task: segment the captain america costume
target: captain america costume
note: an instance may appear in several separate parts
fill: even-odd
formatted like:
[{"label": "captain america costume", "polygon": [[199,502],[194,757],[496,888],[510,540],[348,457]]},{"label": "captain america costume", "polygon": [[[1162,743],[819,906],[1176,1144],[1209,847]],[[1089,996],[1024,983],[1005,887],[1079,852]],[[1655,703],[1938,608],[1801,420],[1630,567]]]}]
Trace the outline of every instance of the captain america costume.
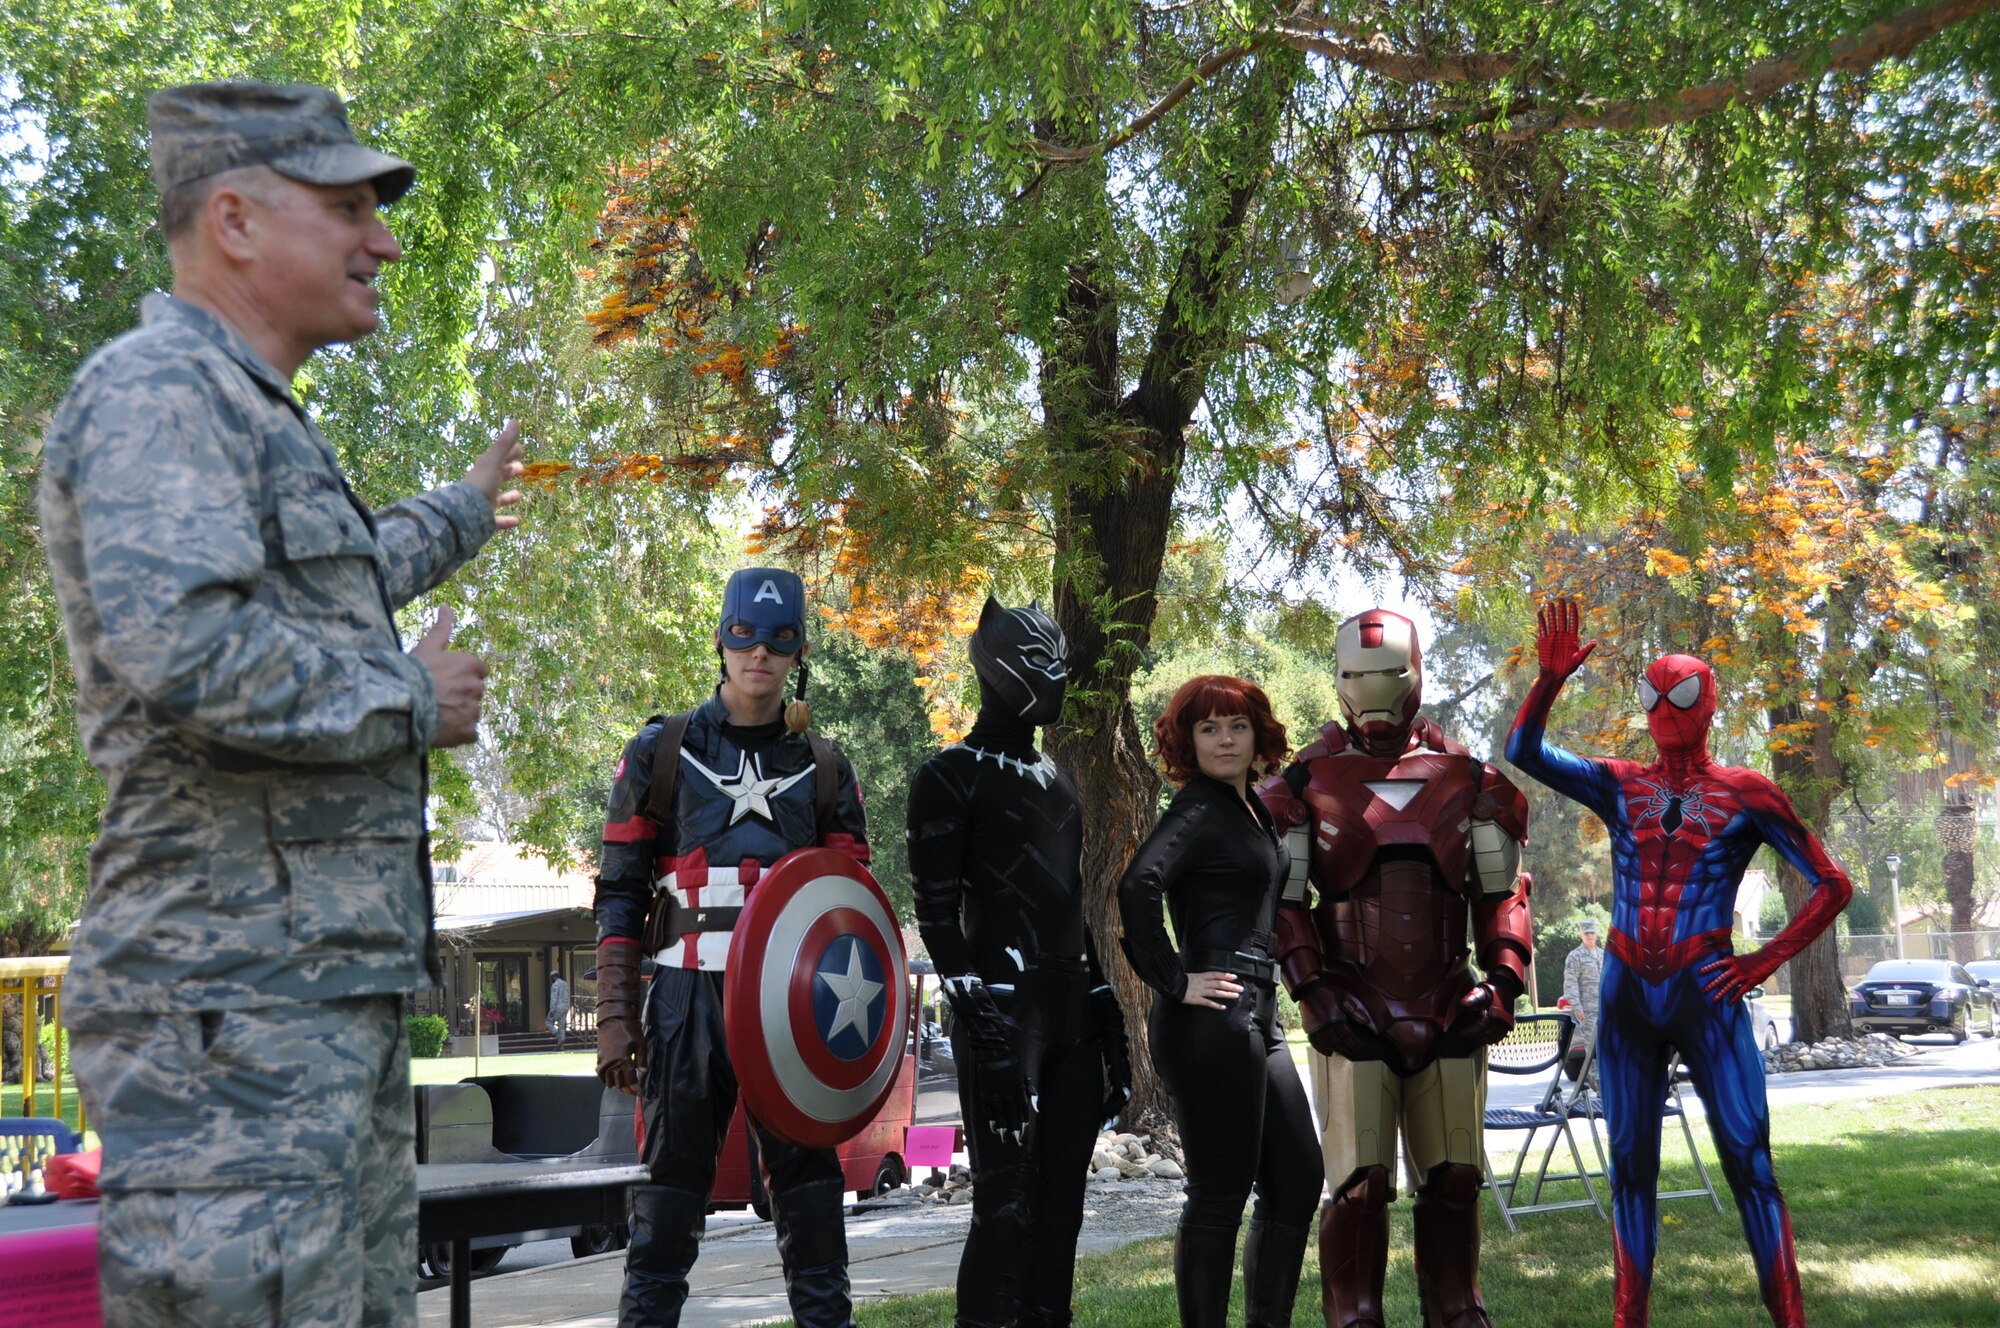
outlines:
[{"label": "captain america costume", "polygon": [[[1614,1326],[1640,1328],[1648,1323],[1656,1241],[1661,1112],[1673,1050],[1678,1050],[1695,1082],[1753,1254],[1765,1307],[1778,1328],[1803,1328],[1806,1323],[1789,1217],[1772,1168],[1763,1061],[1740,999],[1826,930],[1851,896],[1851,884],[1774,783],[1758,772],[1720,765],[1708,755],[1707,738],[1717,699],[1713,671],[1689,655],[1665,655],[1648,667],[1638,692],[1660,758],[1652,763],[1582,758],[1546,741],[1546,722],[1560,688],[1598,644],[1580,645],[1575,602],[1561,601],[1543,607],[1538,627],[1539,676],[1519,712],[1507,744],[1506,757],[1528,775],[1593,811],[1610,831],[1614,880],[1612,924],[1601,988],[1599,1068],[1613,1158]],[[1731,952],[1731,917],[1738,886],[1755,850],[1768,842],[1811,887],[1806,906],[1769,943],[1745,956]]]},{"label": "captain america costume", "polygon": [[[860,790],[846,756],[827,746],[834,768],[833,799],[823,813],[816,800],[813,739],[782,721],[736,724],[725,700],[728,683],[686,716],[652,718],[627,742],[613,775],[597,881],[600,1078],[622,1088],[636,1070],[648,1181],[631,1187],[631,1239],[619,1315],[620,1328],[673,1328],[681,1319],[720,1151],[739,1093],[723,1021],[723,982],[730,937],[748,895],[772,866],[796,849],[818,844],[865,863],[870,858]],[[746,1112],[771,1203],[793,1321],[803,1328],[852,1328],[842,1202],[845,1184],[834,1150],[793,1145]],[[747,657],[761,644],[788,656],[803,651],[803,586],[795,575],[774,569],[748,569],[730,578],[717,645]],[[642,1052],[630,1070],[606,1051],[626,1046],[633,1004],[643,1005]],[[675,760],[669,809],[655,795],[654,776],[663,741]],[[642,948],[655,966],[641,997],[635,976]],[[606,977],[622,969],[615,1005]],[[667,731],[682,724],[677,750]]]}]

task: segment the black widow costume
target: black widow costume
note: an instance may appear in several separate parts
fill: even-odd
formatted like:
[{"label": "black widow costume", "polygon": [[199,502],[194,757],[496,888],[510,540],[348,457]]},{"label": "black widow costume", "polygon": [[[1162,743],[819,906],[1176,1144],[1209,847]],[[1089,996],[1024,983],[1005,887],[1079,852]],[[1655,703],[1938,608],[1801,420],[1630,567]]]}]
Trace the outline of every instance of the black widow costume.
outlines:
[{"label": "black widow costume", "polygon": [[[1183,1328],[1224,1328],[1238,1229],[1253,1183],[1258,1197],[1243,1252],[1247,1328],[1285,1328],[1291,1321],[1303,1254],[1325,1176],[1316,1131],[1302,1083],[1274,1019],[1276,970],[1268,948],[1279,895],[1289,869],[1289,852],[1260,799],[1198,772],[1179,792],[1122,877],[1118,893],[1125,951],[1138,975],[1156,991],[1148,1026],[1151,1054],[1171,1097],[1187,1162],[1187,1196],[1176,1237],[1173,1267]],[[1241,979],[1241,993],[1223,1011],[1184,1002],[1189,973],[1228,972]],[[1163,925],[1163,901],[1182,946],[1178,954]]]},{"label": "black widow costume", "polygon": [[1078,790],[1070,777],[1035,747],[1035,729],[1060,717],[1066,682],[1064,634],[1037,605],[1009,610],[989,596],[969,648],[983,699],[975,725],[965,739],[925,761],[913,779],[908,805],[909,856],[918,925],[951,1007],[953,1048],[974,1176],[973,1217],[959,1266],[957,1323],[959,1327],[1069,1325],[1075,1256],[1090,1157],[1101,1125],[1118,1114],[1129,1094],[1130,1070],[1122,1014],[1100,968],[1082,912],[1082,820]]}]

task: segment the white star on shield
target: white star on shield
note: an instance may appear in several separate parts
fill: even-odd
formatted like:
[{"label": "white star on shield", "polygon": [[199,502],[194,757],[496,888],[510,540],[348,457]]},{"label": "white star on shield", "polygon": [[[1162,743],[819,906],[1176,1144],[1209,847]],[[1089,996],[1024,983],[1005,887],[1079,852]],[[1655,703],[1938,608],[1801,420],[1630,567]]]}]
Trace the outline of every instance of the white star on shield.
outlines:
[{"label": "white star on shield", "polygon": [[850,937],[846,974],[829,973],[823,970],[818,973],[819,979],[827,985],[839,1002],[826,1039],[830,1043],[849,1027],[857,1029],[864,1043],[871,1041],[868,1023],[868,1010],[875,996],[884,990],[884,984],[866,979],[862,965],[859,942]]}]

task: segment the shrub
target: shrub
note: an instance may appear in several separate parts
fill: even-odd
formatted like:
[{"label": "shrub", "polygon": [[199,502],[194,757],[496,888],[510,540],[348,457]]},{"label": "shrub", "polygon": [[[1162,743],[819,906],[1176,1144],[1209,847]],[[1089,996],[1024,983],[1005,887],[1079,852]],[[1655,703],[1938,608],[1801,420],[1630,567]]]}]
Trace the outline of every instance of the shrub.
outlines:
[{"label": "shrub", "polygon": [[442,1054],[448,1035],[448,1026],[444,1018],[434,1015],[406,1016],[406,1030],[413,1058],[435,1058]]}]

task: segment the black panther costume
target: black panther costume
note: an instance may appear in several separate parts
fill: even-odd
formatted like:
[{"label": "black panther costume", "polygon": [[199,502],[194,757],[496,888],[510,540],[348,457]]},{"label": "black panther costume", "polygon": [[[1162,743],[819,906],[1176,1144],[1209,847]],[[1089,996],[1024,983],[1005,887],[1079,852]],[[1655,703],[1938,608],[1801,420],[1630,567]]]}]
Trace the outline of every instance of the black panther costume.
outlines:
[{"label": "black panther costume", "polygon": [[973,1219],[963,1251],[958,1284],[958,1325],[1067,1325],[1088,1164],[1099,1128],[1123,1108],[1131,1077],[1122,1015],[1098,964],[1082,911],[1082,819],[1077,788],[1071,778],[1035,747],[1035,728],[1059,718],[1066,681],[1064,635],[1038,606],[1008,610],[989,597],[970,647],[983,701],[975,726],[963,741],[929,758],[914,777],[908,805],[909,850],[919,928],[953,1011],[953,1049],[974,1174]]},{"label": "black panther costume", "polygon": [[[720,1150],[737,1100],[724,1032],[722,982],[731,929],[760,873],[797,848],[819,844],[867,861],[864,816],[854,774],[845,758],[831,751],[837,774],[831,814],[822,824],[815,806],[815,756],[807,735],[787,732],[782,720],[755,726],[732,725],[719,694],[684,719],[670,825],[648,816],[656,750],[672,720],[656,716],[627,744],[613,778],[598,880],[600,1074],[615,1083],[616,1062],[629,1042],[640,950],[657,965],[644,1001],[644,1071],[639,1087],[649,1182],[631,1188],[633,1216],[619,1328],[673,1328],[680,1320]],[[851,1328],[840,1166],[833,1149],[801,1149],[750,1120],[769,1192],[792,1312],[800,1328]],[[742,622],[757,629],[752,640],[792,654],[804,640],[803,585],[792,573],[752,568],[730,578],[721,631]],[[795,630],[787,639],[772,635],[781,626]]]},{"label": "black panther costume", "polygon": [[[1157,991],[1149,1021],[1149,1047],[1173,1102],[1188,1165],[1187,1198],[1176,1237],[1175,1278],[1182,1328],[1224,1328],[1239,1224],[1253,1183],[1258,1197],[1243,1252],[1247,1328],[1283,1328],[1290,1323],[1305,1245],[1325,1175],[1306,1093],[1274,1019],[1276,967],[1268,950],[1279,894],[1289,869],[1289,851],[1259,798],[1198,773],[1175,798],[1120,880],[1119,899],[1126,953],[1138,975]],[[1229,972],[1241,979],[1242,993],[1224,1010],[1183,1003],[1189,973]],[[1162,922],[1163,902],[1181,942],[1178,954]]]}]

